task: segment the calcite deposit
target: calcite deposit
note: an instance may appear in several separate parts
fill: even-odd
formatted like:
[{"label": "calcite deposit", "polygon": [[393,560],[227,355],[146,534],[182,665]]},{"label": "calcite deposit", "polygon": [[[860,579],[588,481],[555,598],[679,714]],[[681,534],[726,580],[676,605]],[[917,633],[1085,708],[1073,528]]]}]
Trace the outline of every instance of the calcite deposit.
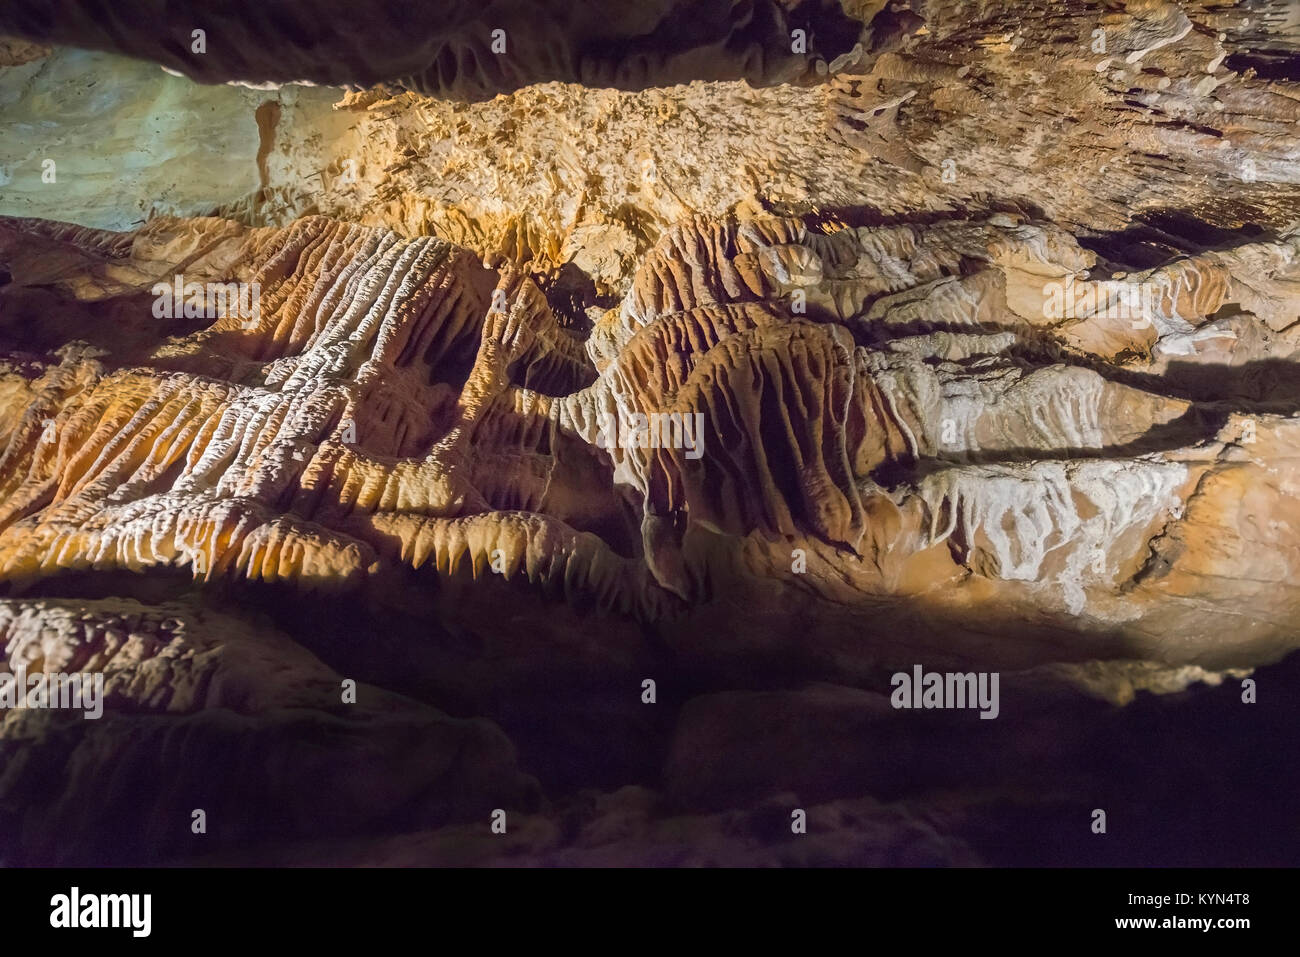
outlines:
[{"label": "calcite deposit", "polygon": [[[280,19],[139,2],[102,20],[97,3],[16,3],[1,15],[0,91],[0,622],[7,672],[103,674],[104,718],[37,708],[0,713],[0,859],[7,863],[788,864],[1295,864],[1300,845],[1242,823],[1293,819],[1295,791],[1263,768],[1295,750],[1300,564],[1300,16],[1283,2],[1065,4],[729,2],[406,7],[356,23],[357,4],[311,3]],[[901,705],[891,691],[912,669],[1001,676],[994,712]],[[156,103],[202,104],[240,137],[218,145]],[[84,116],[72,83],[85,63],[102,70],[106,112]],[[1131,836],[1104,844],[1088,826],[1099,806]],[[114,109],[139,141],[129,157],[91,144],[122,141]],[[119,169],[135,194],[104,191]]]}]

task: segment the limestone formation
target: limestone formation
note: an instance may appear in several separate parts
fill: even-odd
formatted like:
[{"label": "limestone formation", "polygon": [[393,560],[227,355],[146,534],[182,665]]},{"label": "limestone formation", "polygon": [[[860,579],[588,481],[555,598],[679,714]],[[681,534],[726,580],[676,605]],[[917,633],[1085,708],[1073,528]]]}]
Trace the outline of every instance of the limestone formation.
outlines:
[{"label": "limestone formation", "polygon": [[[144,862],[666,864],[1295,863],[1295,840],[1270,843],[1216,818],[1208,851],[1149,834],[1119,851],[1044,836],[1098,793],[1150,825],[1150,805],[1196,817],[1196,747],[1235,772],[1221,804],[1288,821],[1295,807],[1233,749],[1239,738],[1293,748],[1300,590],[1300,18],[1279,0],[1045,4],[790,1],[362,6],[321,1],[255,14],[140,1],[105,19],[100,4],[15,2],[1,12],[0,73],[0,620],[8,673],[103,675],[104,719],[40,708],[0,712],[0,860],[19,864]],[[918,666],[1003,675],[996,716],[899,709],[890,678]],[[224,825],[200,841],[185,822],[201,806]],[[203,106],[229,142],[193,144]],[[500,807],[521,821],[495,845],[486,821]],[[791,844],[793,807],[807,810],[809,841]],[[115,774],[123,786],[88,803],[96,781]],[[1016,844],[1021,811],[1041,846]],[[76,85],[93,66],[103,90]]]}]

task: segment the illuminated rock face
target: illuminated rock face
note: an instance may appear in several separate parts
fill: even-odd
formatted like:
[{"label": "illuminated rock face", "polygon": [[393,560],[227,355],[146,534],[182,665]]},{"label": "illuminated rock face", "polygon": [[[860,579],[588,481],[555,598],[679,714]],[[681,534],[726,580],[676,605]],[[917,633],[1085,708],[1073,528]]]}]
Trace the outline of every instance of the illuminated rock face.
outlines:
[{"label": "illuminated rock face", "polygon": [[[221,220],[157,221],[131,237],[12,220],[4,225],[11,321],[48,310],[72,317],[45,358],[11,365],[6,382],[0,575],[24,583],[64,570],[183,566],[201,581],[227,577],[338,587],[397,565],[528,582],[653,621],[702,601],[722,575],[769,578],[847,605],[893,597],[973,608],[990,601],[1029,615],[1087,619],[1152,639],[1151,658],[1187,662],[1206,652],[1195,636],[1232,632],[1212,644],[1225,661],[1291,640],[1285,627],[1240,624],[1240,603],[1261,582],[1271,582],[1269,607],[1288,615],[1296,602],[1288,462],[1299,438],[1290,419],[1291,384],[1269,378],[1295,351],[1287,310],[1300,270],[1297,239],[1245,244],[1101,282],[1086,278],[1095,258],[1063,230],[1002,215],[923,226],[812,229],[797,220],[690,221],[671,231],[640,266],[627,298],[584,331],[555,315],[533,281],[508,268],[497,274],[455,245],[312,217],[285,229],[247,229]],[[1194,374],[1208,363],[1234,370],[1208,383]]]},{"label": "illuminated rock face", "polygon": [[[1300,849],[1219,820],[1205,848],[1163,843],[1153,814],[1195,815],[1205,766],[1220,770],[1239,820],[1294,820],[1294,810],[1240,748],[1244,738],[1294,753],[1295,626],[1299,613],[1300,191],[1294,6],[1254,1],[1248,19],[1209,3],[1130,2],[1121,10],[1020,10],[969,3],[497,4],[510,53],[499,61],[479,8],[404,11],[358,31],[359,6],[326,3],[266,30],[218,18],[205,25],[206,54],[185,55],[189,25],[133,5],[111,31],[72,0],[47,17],[20,0],[0,10],[0,62],[0,108],[13,107],[0,149],[1,212],[0,246],[0,674],[103,674],[103,719],[39,709],[0,712],[0,854],[6,863],[190,861],[603,864],[1295,863]],[[899,709],[890,678],[918,667],[1001,674],[997,715]],[[76,82],[90,63],[121,93],[99,127],[86,121]],[[1129,816],[1124,848],[1087,846],[1087,816],[1098,802]],[[152,130],[117,198],[94,144],[114,157],[144,127]],[[141,64],[39,42],[124,51],[220,86],[202,90]],[[228,149],[193,143],[183,105],[232,137]],[[298,79],[372,87],[351,92],[273,88]],[[86,798],[106,775],[122,784],[99,804]],[[512,815],[508,842],[488,828],[495,810]],[[49,152],[60,165],[47,185],[36,162]],[[790,831],[791,809],[806,810],[808,834]],[[206,835],[190,829],[195,808],[215,822]]]}]

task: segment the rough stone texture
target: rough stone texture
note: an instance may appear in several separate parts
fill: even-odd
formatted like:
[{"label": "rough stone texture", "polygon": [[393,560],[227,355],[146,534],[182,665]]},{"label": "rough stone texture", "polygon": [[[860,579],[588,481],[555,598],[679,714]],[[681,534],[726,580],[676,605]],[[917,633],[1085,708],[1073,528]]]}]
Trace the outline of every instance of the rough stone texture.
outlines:
[{"label": "rough stone texture", "polygon": [[[792,219],[692,220],[670,231],[640,267],[626,298],[582,335],[554,313],[534,282],[508,267],[497,274],[449,243],[313,218],[286,229],[247,229],[222,220],[157,221],[130,237],[10,220],[0,243],[13,278],[4,295],[14,334],[47,337],[48,353],[11,366],[6,397],[0,575],[25,582],[63,570],[187,566],[202,581],[224,576],[338,585],[397,563],[477,576],[501,573],[650,619],[703,597],[719,575],[775,578],[844,605],[892,595],[963,610],[989,605],[1127,632],[1153,658],[1181,662],[1240,650],[1247,664],[1290,646],[1296,555],[1286,466],[1297,446],[1290,384],[1266,374],[1292,357],[1298,239],[1243,244],[1106,281],[1155,289],[1139,318],[1108,318],[1108,288],[1086,279],[1096,258],[1060,229],[999,214],[980,220],[825,231]],[[183,270],[188,282],[256,282],[261,289],[259,318],[154,319],[149,289]],[[669,415],[699,430],[699,448],[672,447],[669,425],[646,446],[606,448],[610,422],[628,431],[637,416]],[[1051,317],[1043,281],[1071,283],[1094,298],[1093,315]],[[65,349],[46,313],[102,323],[86,344]],[[1265,582],[1271,617],[1247,610]],[[807,554],[813,573],[792,570],[795,548]],[[1228,367],[1233,373],[1198,380],[1197,368]]]},{"label": "rough stone texture", "polygon": [[[213,19],[202,58],[185,55],[186,13],[127,4],[108,29],[84,4],[6,6],[0,32],[147,57],[208,87],[105,53],[0,45],[0,492],[0,623],[9,667],[106,673],[106,719],[41,711],[0,714],[0,844],[5,862],[515,864],[1295,864],[1294,792],[1275,771],[1296,744],[1300,417],[1300,18],[1287,2],[917,3],[665,3],[622,8],[517,3],[396,14],[357,30],[355,5],[317,4],[263,25]],[[1002,672],[1000,717],[892,708],[891,673],[926,668]],[[259,313],[158,316],[155,285],[256,283]],[[640,417],[668,417],[678,439],[699,419],[699,445],[606,441]],[[499,17],[517,48],[506,62],[467,57]],[[1124,842],[1091,842],[1087,815],[1099,805],[1123,824]],[[790,56],[787,34],[818,8],[808,54]],[[195,806],[214,820],[205,841],[188,831]],[[202,110],[228,140],[194,139]],[[511,814],[507,837],[487,830],[496,808]],[[791,809],[808,811],[808,835],[790,834]],[[343,678],[359,681],[358,704],[340,703]],[[356,89],[275,88],[302,79]],[[58,159],[59,181],[41,182],[44,157]]]},{"label": "rough stone texture", "polygon": [[[482,801],[505,801],[513,807],[536,806],[536,782],[516,769],[514,748],[500,730],[482,719],[458,720],[392,693],[361,685],[354,704],[343,704],[341,678],[304,649],[271,628],[182,601],[150,604],[109,598],[100,601],[6,600],[0,603],[0,628],[8,671],[103,673],[105,718],[86,720],[80,711],[6,710],[0,725],[0,821],[5,833],[5,864],[72,863],[106,859],[135,864],[242,842],[351,834],[370,828],[436,825],[477,817]],[[185,825],[195,808],[204,810],[211,830],[198,836]]]}]

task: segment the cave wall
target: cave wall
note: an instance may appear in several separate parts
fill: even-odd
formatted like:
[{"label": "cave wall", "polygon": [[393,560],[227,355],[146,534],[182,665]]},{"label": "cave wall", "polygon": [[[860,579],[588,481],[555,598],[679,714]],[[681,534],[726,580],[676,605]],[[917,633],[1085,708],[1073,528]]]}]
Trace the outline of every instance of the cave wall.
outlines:
[{"label": "cave wall", "polygon": [[[1300,376],[1300,16],[1292,3],[681,2],[627,6],[519,2],[467,5],[266,4],[237,14],[184,4],[15,3],[0,14],[0,226],[0,626],[7,670],[104,674],[105,717],[13,709],[0,716],[0,859],[8,863],[941,864],[1294,863],[1297,846],[1241,822],[1293,820],[1292,792],[1268,776],[1295,744]],[[917,665],[1001,674],[999,715],[898,710],[890,680]],[[1101,804],[1138,839],[1090,842],[1088,813]],[[187,829],[194,806],[219,823],[203,836]],[[496,808],[513,816],[508,838],[486,829]],[[808,810],[809,834],[790,833],[791,808]]]}]

